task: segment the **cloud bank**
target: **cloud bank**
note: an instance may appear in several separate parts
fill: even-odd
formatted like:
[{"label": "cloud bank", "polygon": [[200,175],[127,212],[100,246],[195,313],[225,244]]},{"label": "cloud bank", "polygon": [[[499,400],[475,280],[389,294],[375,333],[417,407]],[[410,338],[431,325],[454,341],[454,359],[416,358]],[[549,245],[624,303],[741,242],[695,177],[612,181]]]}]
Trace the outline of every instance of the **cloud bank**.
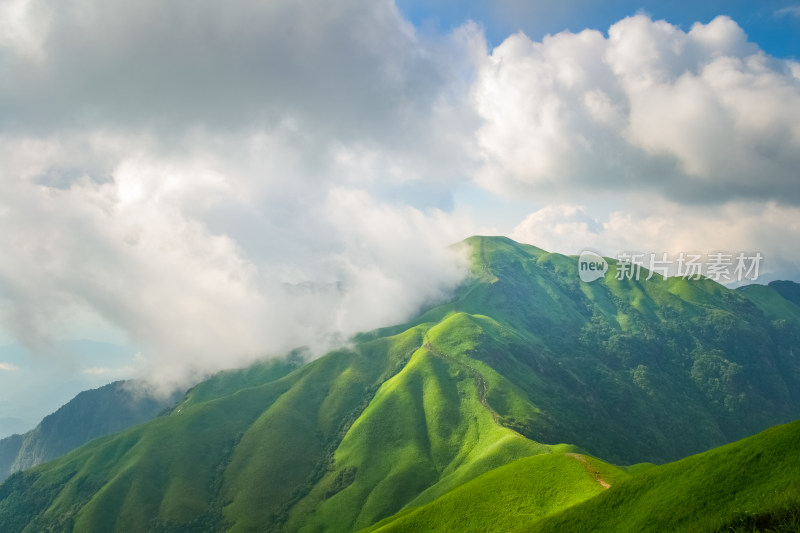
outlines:
[{"label": "cloud bank", "polygon": [[41,351],[72,327],[70,316],[86,312],[123,332],[142,352],[139,371],[165,386],[302,345],[325,347],[332,338],[404,320],[425,304],[443,297],[464,276],[461,264],[443,247],[460,238],[470,222],[445,214],[449,204],[448,185],[464,173],[472,114],[465,112],[469,78],[465,75],[474,28],[424,43],[390,2],[241,2],[234,7],[211,2],[125,1],[113,4],[92,0],[65,2],[30,0],[7,3],[0,52],[0,179],[4,192],[0,205],[0,247],[17,251],[0,261],[0,321],[13,337]]},{"label": "cloud bank", "polygon": [[593,30],[549,36],[540,43],[531,42],[524,34],[513,35],[495,49],[483,64],[474,87],[476,107],[485,122],[477,134],[485,161],[477,179],[489,189],[565,196],[580,191],[648,191],[678,202],[715,204],[740,200],[772,201],[792,205],[800,205],[800,184],[796,169],[800,167],[800,63],[768,57],[749,41],[739,25],[723,15],[706,24],[697,23],[687,32],[667,23],[639,15],[614,23],[606,36]]},{"label": "cloud bank", "polygon": [[[446,35],[418,32],[389,0],[236,2],[131,0],[9,0],[0,9],[0,248],[11,251],[0,260],[0,330],[44,354],[55,339],[75,334],[77,317],[120,331],[141,350],[137,372],[166,387],[302,345],[322,348],[348,334],[404,320],[425,304],[446,297],[465,272],[444,246],[479,231],[467,213],[482,206],[456,206],[458,188],[475,182],[491,193],[531,199],[534,213],[513,232],[514,237],[558,250],[568,241],[596,247],[625,235],[624,244],[641,248],[706,243],[724,233],[731,243],[775,248],[797,236],[800,152],[800,64],[765,56],[730,18],[722,17],[686,30],[639,15],[619,21],[607,32],[558,33],[537,43],[518,33],[490,51],[479,27],[471,22]],[[609,191],[616,205],[604,216],[589,215],[578,207]],[[673,224],[678,216],[691,218],[694,233]],[[786,265],[798,265],[794,252],[783,252]],[[718,232],[719,225],[734,222],[738,231]]]},{"label": "cloud bank", "polygon": [[800,233],[800,218],[796,208],[771,203],[761,206],[744,203],[730,203],[723,206],[679,206],[667,201],[650,201],[628,210],[616,210],[604,216],[594,215],[587,206],[572,204],[557,204],[548,206],[532,213],[513,230],[510,236],[518,241],[532,243],[547,250],[572,255],[587,247],[598,249],[607,256],[614,257],[621,252],[667,253],[671,256],[692,252],[706,254],[719,251],[752,253],[761,252],[764,258],[759,277],[760,284],[772,280],[788,272],[800,272],[800,259],[793,248],[785,246],[787,242],[793,242]]}]

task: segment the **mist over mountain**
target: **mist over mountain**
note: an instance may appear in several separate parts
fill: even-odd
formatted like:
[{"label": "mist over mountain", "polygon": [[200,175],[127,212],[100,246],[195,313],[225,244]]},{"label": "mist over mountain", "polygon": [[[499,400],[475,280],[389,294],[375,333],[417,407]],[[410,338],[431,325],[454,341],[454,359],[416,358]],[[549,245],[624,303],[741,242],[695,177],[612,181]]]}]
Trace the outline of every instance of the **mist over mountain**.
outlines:
[{"label": "mist over mountain", "polygon": [[457,247],[470,259],[470,275],[448,302],[432,307],[408,323],[357,335],[350,345],[307,363],[300,352],[240,370],[225,371],[197,385],[165,416],[90,443],[54,461],[11,476],[0,488],[0,525],[9,532],[53,528],[113,531],[187,530],[296,531],[301,530],[354,531],[439,501],[452,501],[472,481],[491,474],[495,482],[517,470],[499,470],[509,464],[562,476],[561,490],[574,496],[557,506],[535,486],[531,497],[542,498],[530,523],[602,493],[607,486],[627,486],[639,476],[590,456],[621,464],[667,462],[726,443],[800,417],[800,361],[793,348],[800,343],[800,308],[768,285],[733,290],[707,279],[664,278],[617,280],[613,265],[602,279],[587,284],[578,277],[577,258],[554,254],[500,237],[472,237]]},{"label": "mist over mountain", "polygon": [[15,472],[27,469],[60,456],[98,437],[118,432],[131,426],[154,418],[158,413],[174,404],[182,393],[176,393],[166,397],[149,396],[146,384],[142,382],[126,381],[117,381],[99,388],[81,392],[74,398],[53,413],[45,417],[34,429],[22,434],[15,434],[0,440],[0,478],[4,479]]},{"label": "mist over mountain", "polygon": [[[800,5],[794,0],[712,2],[643,0],[531,2],[515,0],[113,0],[2,0],[0,15],[0,533],[89,532],[611,531],[786,532],[800,528],[797,422],[800,412],[800,268],[800,237]],[[619,276],[639,258],[678,258],[676,269]],[[745,256],[758,259],[753,275],[716,278],[716,272]],[[697,280],[677,272],[686,258],[704,263]],[[591,250],[600,269],[581,271],[577,255]]]},{"label": "mist over mountain", "polygon": [[4,426],[0,422],[0,438],[16,433],[23,433],[35,427],[43,418],[71,400],[77,394],[88,389],[98,388],[113,381],[132,378],[135,373],[137,349],[122,342],[112,342],[83,339],[63,340],[36,347],[27,346],[17,343],[0,346],[0,360],[5,367],[0,372],[0,417],[22,418],[22,425],[3,431]]},{"label": "mist over mountain", "polygon": [[23,432],[29,427],[29,423],[22,419],[15,417],[5,417],[0,419],[0,438],[13,434]]},{"label": "mist over mountain", "polygon": [[[102,1],[10,0],[1,10],[0,66],[5,83],[0,89],[1,249],[9,250],[0,269],[0,329],[3,337],[32,349],[34,358],[63,359],[41,348],[54,340],[116,334],[141,354],[135,375],[171,387],[187,385],[221,369],[245,365],[340,332],[347,335],[406,320],[460,283],[462,271],[444,247],[475,233],[511,235],[517,240],[569,255],[590,244],[610,255],[623,250],[760,250],[766,258],[764,275],[800,280],[800,257],[784,243],[796,240],[800,198],[796,190],[800,90],[798,61],[752,39],[752,20],[795,20],[762,7],[730,6],[742,19],[704,9],[696,20],[669,4],[650,5],[652,16],[631,5],[583,26],[558,22],[534,33],[517,33],[525,25],[545,22],[545,13],[509,17],[512,27],[500,40],[487,38],[489,21],[473,20],[467,3],[447,2],[460,15],[438,30],[391,0],[353,0],[346,3],[244,0],[228,7],[184,1],[120,0],[113,7]],[[340,283],[346,290],[300,294],[285,287],[299,282],[323,286]],[[573,14],[603,11],[584,5]]]}]

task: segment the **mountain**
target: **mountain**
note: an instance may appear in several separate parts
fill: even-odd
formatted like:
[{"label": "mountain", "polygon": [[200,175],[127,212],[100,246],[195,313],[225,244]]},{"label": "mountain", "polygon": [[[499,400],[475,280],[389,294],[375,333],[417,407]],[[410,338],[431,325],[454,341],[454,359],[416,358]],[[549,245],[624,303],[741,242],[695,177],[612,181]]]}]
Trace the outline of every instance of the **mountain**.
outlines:
[{"label": "mountain", "polygon": [[595,497],[632,476],[623,470],[595,458],[568,451],[570,447],[563,446],[552,447],[549,453],[519,459],[481,475],[423,506],[408,508],[364,530],[384,533],[402,531],[516,531],[521,525],[536,523]]},{"label": "mountain", "polygon": [[[791,424],[771,428],[755,436],[665,465],[646,469],[630,475],[592,458],[587,458],[596,479],[582,471],[565,453],[521,459],[481,476],[427,505],[389,518],[369,530],[382,533],[405,531],[516,531],[520,532],[637,531],[798,531],[800,524],[800,420]],[[564,472],[584,478],[583,492],[570,492],[566,488],[577,486]],[[615,482],[605,491],[597,482],[605,477]]]},{"label": "mountain", "polygon": [[193,388],[167,415],[94,441],[54,461],[14,475],[0,486],[0,531],[351,531],[374,526],[401,512],[404,517],[435,503],[437,513],[466,514],[459,501],[483,502],[481,487],[513,497],[513,487],[543,496],[532,504],[520,499],[513,510],[497,507],[507,518],[548,519],[589,503],[647,473],[645,465],[626,471],[609,463],[670,462],[800,417],[800,308],[772,286],[730,290],[710,280],[662,279],[616,280],[613,266],[604,278],[588,284],[579,280],[576,258],[553,254],[503,238],[473,237],[460,244],[471,262],[472,274],[446,303],[435,306],[408,323],[359,335],[347,346],[305,364],[300,354],[217,375]]},{"label": "mountain", "polygon": [[[0,439],[11,435],[24,433],[35,427],[42,419],[83,391],[100,387],[114,380],[122,379],[131,372],[131,365],[137,351],[134,347],[87,339],[56,340],[32,347],[17,343],[0,345],[0,364],[13,370],[0,371]],[[22,419],[19,424],[9,425],[3,421],[10,419]]]},{"label": "mountain", "polygon": [[82,392],[55,412],[47,416],[32,430],[22,435],[13,435],[0,441],[0,481],[15,472],[27,469],[60,456],[98,437],[113,433],[154,418],[159,412],[173,405],[180,398],[175,396],[163,399],[156,399],[143,393],[136,382],[118,381],[99,388]]},{"label": "mountain", "polygon": [[800,306],[800,284],[786,280],[782,280],[778,281],[769,282],[769,287],[794,304]]},{"label": "mountain", "polygon": [[550,518],[520,529],[520,531],[551,532],[592,530],[597,531],[625,530],[634,531],[653,530],[655,525],[662,531],[756,531],[795,532],[800,530],[800,462],[797,457],[800,446],[800,421],[788,425],[771,428],[753,437],[672,463],[648,470],[594,498]]},{"label": "mountain", "polygon": [[7,478],[11,471],[11,467],[15,462],[22,446],[23,436],[18,434],[15,434],[0,440],[0,480]]}]

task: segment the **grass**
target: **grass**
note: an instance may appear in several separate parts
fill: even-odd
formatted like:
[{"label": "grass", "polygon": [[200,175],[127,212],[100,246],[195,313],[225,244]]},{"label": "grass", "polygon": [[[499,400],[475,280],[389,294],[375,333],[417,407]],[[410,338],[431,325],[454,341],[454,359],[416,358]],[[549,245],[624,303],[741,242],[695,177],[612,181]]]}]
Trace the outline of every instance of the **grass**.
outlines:
[{"label": "grass", "polygon": [[[579,282],[575,259],[498,238],[473,237],[465,242],[473,261],[473,275],[449,302],[426,311],[410,322],[357,336],[351,346],[304,364],[299,353],[284,360],[219,374],[195,387],[173,411],[146,424],[91,443],[55,461],[14,476],[0,487],[0,530],[179,531],[351,531],[379,524],[381,528],[510,529],[523,524],[544,530],[581,531],[624,524],[641,531],[663,522],[671,527],[749,527],[767,517],[789,516],[780,497],[794,497],[783,471],[797,477],[796,467],[788,464],[792,449],[783,430],[757,440],[762,456],[721,450],[664,466],[637,464],[624,471],[585,454],[620,463],[662,463],[721,444],[800,415],[800,365],[792,350],[800,344],[800,308],[778,294],[728,290],[710,281],[616,281],[611,275],[590,285]],[[605,492],[592,475],[595,469],[614,486]],[[588,467],[569,453],[585,455]]]},{"label": "grass", "polygon": [[771,511],[763,512],[753,515],[747,515],[738,517],[725,526],[719,528],[719,531],[727,533],[753,533],[757,532],[766,533],[795,533],[800,530],[800,505],[787,499],[786,503],[780,503],[776,506]]},{"label": "grass", "polygon": [[[413,502],[431,499],[480,474],[518,458],[544,452],[546,448],[496,424],[491,413],[481,402],[479,385],[474,376],[453,360],[435,354],[423,347],[417,350],[403,370],[383,384],[370,404],[346,434],[334,456],[334,467],[293,514],[298,530],[324,527],[344,531],[365,527]],[[332,487],[348,470],[356,473],[347,486],[334,491]]]},{"label": "grass", "polygon": [[[590,469],[565,451],[567,446],[554,446],[552,453],[517,460],[480,476],[422,507],[409,508],[364,530],[371,532],[449,531],[590,532],[620,531],[655,532],[691,531],[696,532],[793,532],[800,530],[800,426],[799,422],[776,427],[750,438],[662,466],[643,464],[621,469],[589,456]],[[591,471],[612,485],[604,491]]]},{"label": "grass", "polygon": [[[456,531],[471,532],[494,531],[514,531],[519,525],[543,518],[595,496],[605,490],[582,462],[573,456],[560,453],[548,453],[517,460],[482,475],[462,485],[425,506],[407,509],[402,513],[378,523],[365,531],[385,533],[427,531]],[[602,469],[604,478],[624,478],[628,476],[611,465],[593,460],[592,468]]]},{"label": "grass", "polygon": [[795,521],[800,500],[800,461],[797,454],[800,449],[800,421],[771,428],[755,436],[665,465],[647,469],[600,495],[551,517],[524,527],[520,531],[542,532],[557,531],[682,531],[705,532],[737,530],[764,530],[775,527],[785,527]]}]

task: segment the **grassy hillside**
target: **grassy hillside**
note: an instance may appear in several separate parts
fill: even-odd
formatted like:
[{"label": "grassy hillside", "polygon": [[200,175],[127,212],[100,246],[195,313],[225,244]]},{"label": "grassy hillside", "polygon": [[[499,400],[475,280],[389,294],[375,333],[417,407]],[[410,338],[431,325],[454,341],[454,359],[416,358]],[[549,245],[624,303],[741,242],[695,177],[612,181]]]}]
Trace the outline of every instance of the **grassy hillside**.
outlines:
[{"label": "grassy hillside", "polygon": [[[394,527],[411,527],[429,515],[457,515],[459,497],[493,485],[499,492],[504,464],[551,472],[539,480],[563,476],[564,483],[547,492],[533,479],[516,478],[515,483],[543,496],[532,509],[506,510],[512,516],[533,518],[550,515],[603,489],[575,456],[541,443],[571,442],[592,455],[621,464],[674,460],[800,416],[800,362],[792,350],[800,344],[800,308],[773,289],[752,297],[708,281],[661,280],[617,281],[612,273],[592,284],[580,283],[575,260],[501,238],[474,237],[462,243],[472,261],[472,273],[449,302],[430,308],[408,323],[357,336],[350,345],[304,365],[299,352],[279,361],[222,373],[194,387],[172,411],[148,423],[93,442],[57,460],[13,476],[0,487],[0,530],[5,531],[353,531],[397,515]],[[619,481],[625,475],[602,462],[586,459],[605,475]],[[634,469],[643,475],[651,471],[644,465]]]},{"label": "grassy hillside", "polygon": [[518,460],[478,477],[425,506],[408,509],[363,531],[386,533],[428,531],[600,532],[615,531],[659,532],[690,531],[697,533],[723,531],[799,531],[800,524],[800,420],[791,424],[771,428],[755,436],[666,465],[638,469],[633,475],[597,459],[558,451]]},{"label": "grassy hillside", "polygon": [[616,281],[612,267],[602,280],[586,284],[579,280],[576,259],[546,252],[502,238],[475,237],[467,240],[481,282],[470,285],[447,309],[489,316],[517,337],[500,353],[489,342],[472,353],[509,379],[538,408],[537,417],[504,421],[520,432],[539,442],[571,442],[596,455],[622,464],[646,461],[666,462],[756,433],[766,427],[795,419],[800,413],[800,360],[794,347],[800,346],[800,308],[773,291],[776,301],[763,303],[749,297],[749,291],[730,290],[710,280],[650,279]]},{"label": "grassy hillside", "polygon": [[391,515],[429,489],[431,498],[450,487],[517,458],[542,453],[548,449],[497,424],[485,401],[485,385],[473,372],[425,347],[425,327],[417,326],[401,334],[361,343],[355,350],[338,351],[281,377],[219,397],[206,391],[224,392],[226,383],[249,374],[225,373],[192,391],[170,414],[112,437],[100,439],[52,463],[11,477],[0,489],[0,523],[5,531],[37,531],[57,524],[67,530],[132,531],[227,528],[233,531],[262,531],[267,527],[291,530],[314,527],[315,523],[333,524],[341,531]]},{"label": "grassy hillside", "polygon": [[690,531],[698,533],[720,531],[800,531],[800,420],[791,424],[771,428],[753,437],[672,463],[651,469],[611,488],[598,496],[541,521],[520,528],[519,532],[608,531]]},{"label": "grassy hillside", "polygon": [[380,533],[429,531],[494,532],[514,531],[522,524],[533,522],[573,506],[605,491],[606,487],[630,477],[624,471],[594,458],[576,454],[555,452],[517,460],[480,476],[422,507],[409,509],[385,520],[366,530]]},{"label": "grassy hillside", "polygon": [[14,435],[0,440],[0,481],[15,472],[23,470],[60,456],[95,438],[113,433],[154,418],[158,413],[173,405],[180,397],[178,393],[166,398],[155,398],[142,393],[135,382],[118,381],[102,387],[82,392],[55,412],[45,417],[37,427],[23,435]]},{"label": "grassy hillside", "polygon": [[462,365],[439,355],[424,347],[415,352],[408,364],[396,375],[382,385],[372,401],[346,434],[333,456],[333,466],[312,491],[293,510],[288,529],[313,530],[324,528],[347,531],[365,527],[413,502],[433,497],[479,474],[518,458],[546,452],[547,448],[529,440],[495,423],[492,412],[483,405],[483,391],[481,378]]}]

